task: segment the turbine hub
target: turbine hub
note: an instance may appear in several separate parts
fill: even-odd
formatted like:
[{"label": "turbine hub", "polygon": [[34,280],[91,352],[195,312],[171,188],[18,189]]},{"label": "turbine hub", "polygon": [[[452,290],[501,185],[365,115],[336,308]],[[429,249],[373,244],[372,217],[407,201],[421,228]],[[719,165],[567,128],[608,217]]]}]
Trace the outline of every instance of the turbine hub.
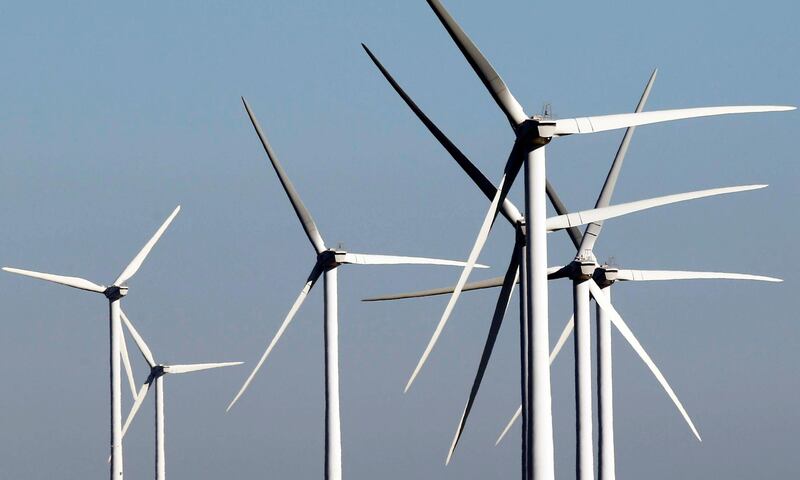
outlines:
[{"label": "turbine hub", "polygon": [[545,120],[539,116],[533,116],[518,126],[516,130],[517,143],[531,150],[547,145],[551,140],[553,128],[555,126],[555,122]]},{"label": "turbine hub", "polygon": [[120,299],[128,294],[128,286],[120,286],[112,285],[103,292],[106,297],[111,301],[119,300]]},{"label": "turbine hub", "polygon": [[618,268],[606,265],[603,265],[595,270],[593,277],[598,285],[602,287],[606,287],[611,285],[617,280],[618,276]]},{"label": "turbine hub", "polygon": [[343,250],[335,249],[326,250],[319,254],[318,261],[325,269],[331,269],[337,267],[345,262],[345,258],[347,254],[347,252]]},{"label": "turbine hub", "polygon": [[580,254],[573,260],[569,267],[570,271],[570,279],[584,281],[592,277],[598,267],[597,261],[592,253],[589,252]]}]

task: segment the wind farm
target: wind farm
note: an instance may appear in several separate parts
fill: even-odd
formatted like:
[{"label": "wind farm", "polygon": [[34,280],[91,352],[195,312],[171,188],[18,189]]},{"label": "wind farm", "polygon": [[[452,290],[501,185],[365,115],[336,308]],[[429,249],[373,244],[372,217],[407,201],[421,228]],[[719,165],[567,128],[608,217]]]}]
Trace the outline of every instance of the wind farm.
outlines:
[{"label": "wind farm", "polygon": [[320,478],[495,478],[609,480],[620,478],[792,478],[792,440],[800,429],[795,344],[800,333],[791,312],[798,267],[793,255],[795,186],[800,179],[793,157],[799,67],[787,61],[800,38],[791,24],[800,7],[773,0],[759,6],[678,4],[649,6],[536,4],[515,0],[495,5],[444,0],[405,3],[199,5],[189,10],[175,5],[53,8],[50,16],[24,5],[8,6],[6,61],[0,190],[5,235],[0,238],[0,294],[5,313],[0,343],[5,390],[0,399],[0,471],[8,478]]}]

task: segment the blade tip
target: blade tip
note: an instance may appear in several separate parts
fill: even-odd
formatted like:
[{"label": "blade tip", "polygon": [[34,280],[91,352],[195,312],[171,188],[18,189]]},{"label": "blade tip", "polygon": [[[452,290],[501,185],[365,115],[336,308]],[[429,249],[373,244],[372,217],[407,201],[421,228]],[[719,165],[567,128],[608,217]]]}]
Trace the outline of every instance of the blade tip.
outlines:
[{"label": "blade tip", "polygon": [[413,376],[407,383],[404,388],[403,393],[406,394],[409,390],[413,382],[414,378]]}]

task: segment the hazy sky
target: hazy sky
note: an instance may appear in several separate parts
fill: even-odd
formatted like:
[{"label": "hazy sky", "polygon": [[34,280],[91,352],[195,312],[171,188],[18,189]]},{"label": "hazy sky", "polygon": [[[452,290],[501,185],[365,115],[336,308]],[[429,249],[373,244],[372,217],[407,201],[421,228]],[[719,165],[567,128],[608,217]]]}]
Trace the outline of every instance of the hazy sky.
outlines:
[{"label": "hazy sky", "polygon": [[[424,1],[315,2],[135,2],[122,5],[91,2],[16,3],[0,6],[0,225],[0,263],[110,283],[177,203],[184,208],[134,280],[124,306],[160,362],[246,361],[244,367],[166,378],[167,466],[169,478],[318,478],[323,472],[323,365],[321,284],[315,289],[250,389],[230,414],[223,411],[293,302],[315,258],[247,119],[238,97],[245,94],[329,245],[341,242],[351,251],[466,258],[488,202],[392,91],[358,45],[365,41],[415,100],[491,179],[497,180],[513,139],[506,121]],[[595,253],[628,268],[664,268],[745,272],[783,277],[786,283],[701,282],[619,285],[613,296],[618,309],[672,384],[705,439],[699,445],[659,385],[619,335],[614,338],[617,464],[619,478],[789,478],[795,476],[800,333],[792,302],[797,290],[798,114],[794,112],[698,120],[640,128],[635,135],[614,200],[618,202],[718,186],[769,182],[768,189],[675,206],[608,222]],[[799,104],[797,1],[558,2],[448,0],[447,5],[531,114],[548,102],[559,117],[632,111],[652,68],[660,69],[647,109],[734,104]],[[362,296],[452,284],[460,272],[447,268],[343,267],[340,272],[340,338],[344,471],[347,478],[513,478],[519,471],[519,427],[497,448],[493,441],[518,404],[517,316],[509,315],[459,449],[448,468],[443,463],[485,340],[496,292],[465,294],[415,386],[403,396],[403,388],[448,299],[362,305]],[[0,462],[3,479],[104,478],[108,468],[108,310],[103,297],[3,273],[0,277],[0,377]],[[562,139],[548,150],[548,175],[572,210],[592,206],[623,132]],[[552,368],[557,476],[574,476],[573,364],[571,342]],[[153,472],[152,401],[147,402],[125,440],[125,468],[129,478],[145,478]],[[480,261],[494,266],[474,279],[503,274],[514,234],[499,221]],[[572,309],[569,282],[551,282],[551,336],[557,336]],[[549,236],[551,266],[569,262],[575,251],[563,233]],[[137,382],[146,378],[145,364],[135,355]]]}]

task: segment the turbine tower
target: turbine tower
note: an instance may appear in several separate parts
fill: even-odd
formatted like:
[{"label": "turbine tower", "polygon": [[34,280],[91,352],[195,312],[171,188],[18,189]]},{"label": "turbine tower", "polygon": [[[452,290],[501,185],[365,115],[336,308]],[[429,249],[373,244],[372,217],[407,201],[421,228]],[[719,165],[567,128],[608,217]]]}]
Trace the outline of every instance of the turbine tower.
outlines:
[{"label": "turbine tower", "polygon": [[341,455],[341,437],[339,403],[338,317],[337,270],[339,266],[351,264],[362,265],[397,265],[404,264],[464,266],[464,262],[417,257],[393,256],[351,253],[338,249],[327,248],[309,210],[305,206],[275,154],[247,102],[242,98],[243,103],[252,124],[307,236],[316,254],[316,261],[305,284],[281,325],[253,370],[227,408],[231,409],[248,387],[264,362],[292,320],[308,294],[320,276],[324,277],[325,292],[324,299],[325,321],[324,325],[325,359],[325,407],[326,411],[325,436],[325,479],[338,480],[342,478]]},{"label": "turbine tower", "polygon": [[120,301],[128,292],[127,281],[135,275],[154,246],[180,210],[178,205],[152,237],[110,286],[106,287],[78,277],[64,276],[6,267],[2,270],[56,283],[87,291],[103,294],[109,300],[110,360],[111,457],[110,480],[123,480],[123,470],[121,424],[121,390],[120,365],[122,336],[120,319],[121,313]]},{"label": "turbine tower", "polygon": [[164,397],[163,380],[165,375],[187,373],[238,365],[243,362],[210,363],[200,364],[166,365],[156,362],[151,351],[146,343],[124,313],[120,310],[121,318],[136,344],[139,350],[150,368],[149,375],[136,396],[121,433],[123,437],[127,431],[134,417],[139,410],[151,387],[155,384],[155,442],[156,446],[155,459],[155,480],[165,480],[165,434],[164,411]]}]

